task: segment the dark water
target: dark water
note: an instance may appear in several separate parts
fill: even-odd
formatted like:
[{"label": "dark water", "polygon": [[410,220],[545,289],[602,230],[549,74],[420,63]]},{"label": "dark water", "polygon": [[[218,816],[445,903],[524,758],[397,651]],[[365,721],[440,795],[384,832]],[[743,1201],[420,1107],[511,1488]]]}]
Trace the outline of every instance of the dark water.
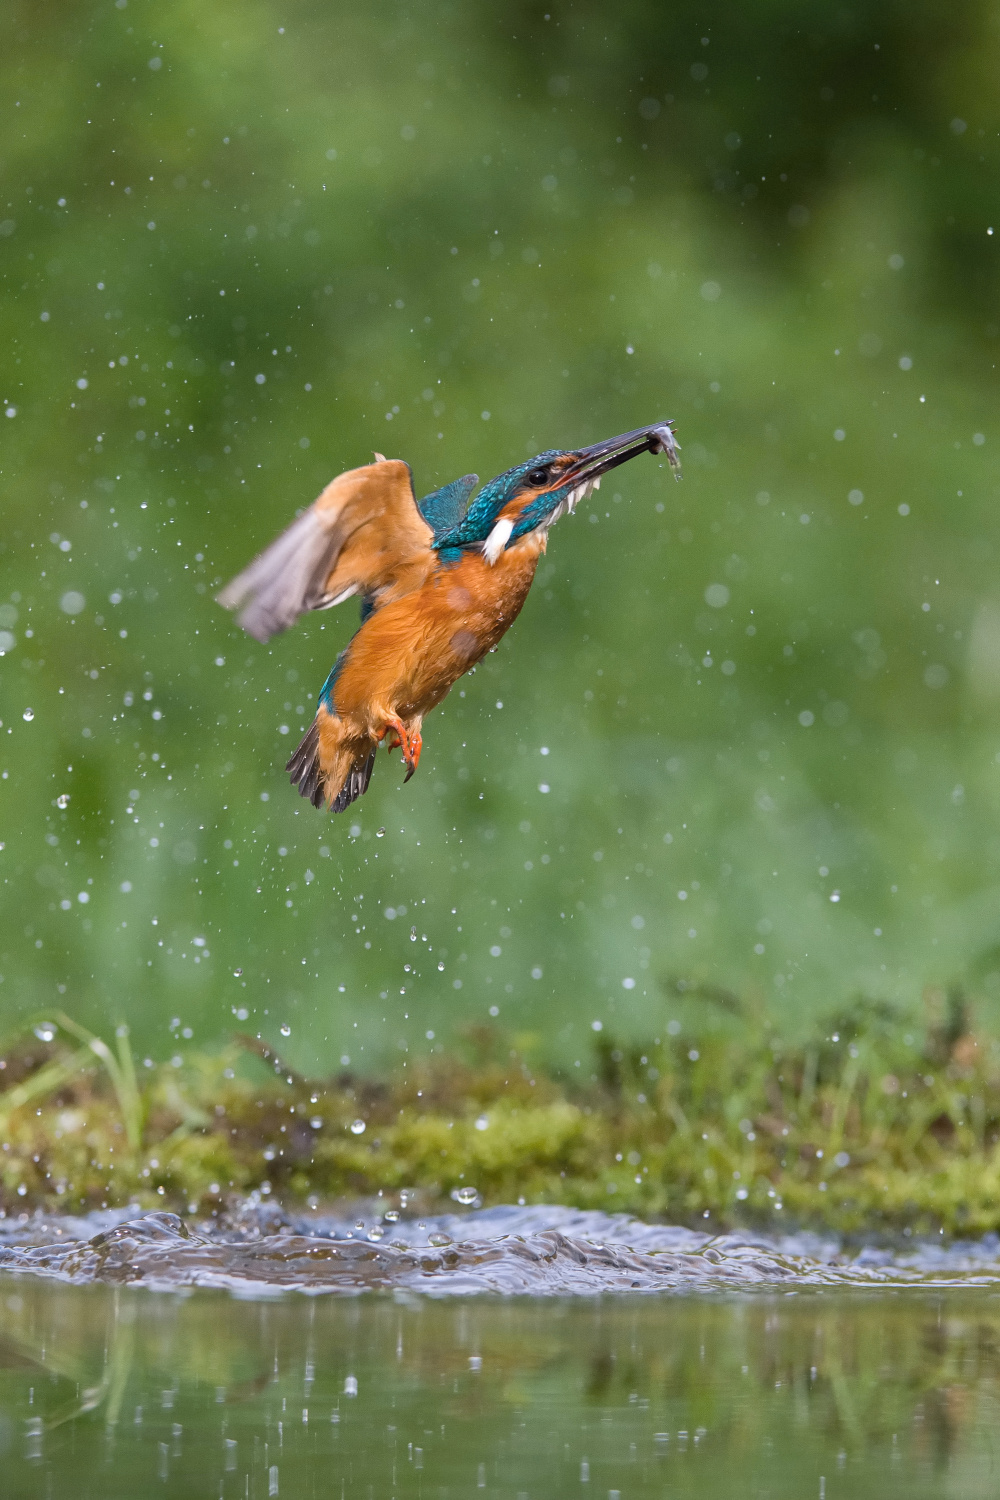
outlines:
[{"label": "dark water", "polygon": [[[233,1227],[227,1242],[179,1238],[167,1219],[117,1227],[69,1245],[46,1224],[7,1226],[6,1266],[37,1273],[0,1275],[0,1449],[4,1458],[2,1494],[12,1497],[166,1496],[247,1497],[521,1497],[768,1496],[977,1496],[995,1493],[1000,1450],[997,1421],[1000,1380],[1000,1263],[995,1245],[848,1257],[818,1243],[750,1244],[570,1212],[528,1215],[499,1210],[453,1221],[388,1226],[406,1251],[327,1220],[324,1235]],[[550,1296],[423,1297],[422,1291],[552,1291]],[[344,1297],[288,1294],[291,1284],[312,1292],[382,1286],[381,1294]],[[647,1295],[566,1296],[566,1292],[627,1288],[634,1281]],[[18,1252],[8,1242],[28,1232],[49,1245]]]}]

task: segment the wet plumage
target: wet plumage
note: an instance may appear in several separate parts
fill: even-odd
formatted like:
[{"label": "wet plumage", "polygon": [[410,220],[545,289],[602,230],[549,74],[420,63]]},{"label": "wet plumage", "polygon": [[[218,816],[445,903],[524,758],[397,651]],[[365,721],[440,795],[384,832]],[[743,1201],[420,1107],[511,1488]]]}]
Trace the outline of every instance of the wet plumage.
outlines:
[{"label": "wet plumage", "polygon": [[417,502],[408,464],[386,459],[339,475],[304,513],[220,593],[219,603],[240,610],[238,621],[251,636],[264,642],[309,610],[327,608],[356,595],[361,599],[362,625],[338,659],[320,693],[316,717],[286,766],[293,783],[315,806],[342,811],[367,790],[378,745],[399,746],[411,777],[420,759],[422,719],[444,698],[454,683],[496,645],[522,609],[551,525],[600,483],[602,474],[642,452],[664,453],[675,468],[678,462],[670,423],[663,423],[576,451],[551,450],[494,478],[472,499],[478,476],[464,476]]}]

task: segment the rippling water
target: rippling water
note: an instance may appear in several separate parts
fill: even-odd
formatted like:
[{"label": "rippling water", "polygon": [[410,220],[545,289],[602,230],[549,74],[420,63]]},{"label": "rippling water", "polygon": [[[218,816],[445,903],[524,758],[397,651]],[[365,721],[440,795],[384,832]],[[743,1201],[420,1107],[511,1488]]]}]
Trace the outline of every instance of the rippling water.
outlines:
[{"label": "rippling water", "polygon": [[172,1213],[156,1212],[133,1217],[104,1213],[82,1218],[27,1218],[0,1222],[0,1270],[79,1283],[139,1284],[158,1289],[188,1286],[223,1288],[244,1296],[281,1289],[315,1293],[402,1289],[436,1295],[482,1293],[549,1295],[840,1286],[985,1286],[1000,1282],[1000,1239],[989,1235],[982,1242],[942,1246],[923,1243],[901,1250],[851,1250],[809,1234],[775,1239],[740,1233],[716,1235],[642,1222],[630,1217],[556,1207],[504,1207],[424,1218],[287,1216],[275,1206],[248,1202],[218,1225],[189,1226]]},{"label": "rippling water", "polygon": [[[502,1208],[432,1217],[285,1215],[271,1204],[250,1202],[214,1228],[164,1213],[0,1220],[0,1493],[18,1500],[132,1500],[140,1494],[246,1500],[435,1500],[483,1494],[485,1500],[657,1500],[744,1496],[770,1500],[919,1500],[996,1494],[1000,1475],[996,1392],[1000,1389],[1000,1242],[855,1251],[812,1237],[715,1236],[613,1216],[555,1208]],[[289,1293],[380,1292],[380,1296],[302,1296]]]}]

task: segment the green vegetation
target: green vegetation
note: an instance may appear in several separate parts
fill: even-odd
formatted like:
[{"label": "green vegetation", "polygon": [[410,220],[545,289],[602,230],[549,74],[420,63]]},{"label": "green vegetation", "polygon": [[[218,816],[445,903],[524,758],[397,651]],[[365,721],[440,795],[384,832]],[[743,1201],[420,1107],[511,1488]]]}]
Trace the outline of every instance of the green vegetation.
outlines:
[{"label": "green vegetation", "polygon": [[[447,1204],[453,1191],[603,1205],[685,1220],[981,1228],[997,1223],[994,1131],[1000,1003],[1000,653],[996,263],[1000,240],[987,199],[1000,159],[995,16],[984,0],[959,0],[946,17],[887,0],[835,14],[816,0],[772,0],[766,20],[737,5],[507,6],[496,19],[434,0],[399,6],[221,0],[197,14],[181,0],[15,4],[0,19],[0,79],[11,102],[0,225],[0,335],[8,351],[0,547],[0,1006],[5,1034],[64,1009],[51,1037],[11,1046],[0,1074],[0,1179],[4,1208],[156,1201],[200,1210],[257,1187],[299,1201],[413,1189]],[[260,648],[213,601],[214,590],[336,473],[377,449],[408,458],[423,492],[468,470],[490,475],[538,448],[593,440],[663,415],[678,419],[686,472],[679,486],[652,460],[631,464],[554,534],[534,591],[512,634],[429,722],[421,772],[408,786],[384,757],[366,799],[340,820],[313,815],[280,770],[355,615],[342,609]],[[281,1077],[226,1038],[237,1024],[282,1050]]]},{"label": "green vegetation", "polygon": [[[0,1004],[7,1024],[58,1004],[96,1032],[125,1020],[138,1050],[161,1055],[173,1017],[211,1052],[241,1012],[305,1074],[322,1077],[346,1054],[362,1072],[486,1018],[538,1032],[549,1068],[580,1059],[594,1018],[630,1043],[662,1033],[662,975],[755,994],[776,1032],[800,1041],[854,992],[896,1005],[903,1030],[917,1025],[923,987],[962,982],[991,1031],[1000,1013],[1000,666],[997,301],[1000,30],[986,0],[941,7],[770,0],[765,13],[730,3],[472,7],[436,0],[337,6],[318,0],[132,1],[11,0],[0,16],[0,83],[9,102],[0,226],[0,339],[7,350],[0,543]],[[499,649],[428,721],[420,773],[404,788],[397,761],[380,758],[370,793],[343,818],[317,816],[291,791],[281,767],[357,614],[348,604],[261,648],[213,602],[214,591],[338,472],[378,450],[409,459],[423,491],[471,470],[487,477],[540,447],[590,441],[666,414],[679,420],[683,483],[648,458],[615,472],[592,503],[558,525],[524,613]]]},{"label": "green vegetation", "polygon": [[962,995],[928,994],[929,1023],[920,1039],[899,1036],[888,1015],[859,1006],[802,1047],[725,1014],[734,1003],[727,995],[701,996],[701,1005],[721,1014],[700,1037],[659,1037],[645,1046],[620,1046],[603,1031],[596,1035],[591,1069],[542,1072],[491,1027],[467,1036],[460,1053],[430,1053],[379,1079],[344,1073],[321,1081],[300,1077],[258,1039],[238,1036],[227,1050],[133,1069],[127,1032],[120,1030],[115,1051],[93,1036],[77,1051],[63,1039],[81,1033],[65,1016],[41,1024],[7,1050],[0,1075],[0,1204],[8,1214],[38,1207],[67,1210],[128,1204],[172,1207],[183,1213],[216,1211],[253,1189],[299,1207],[376,1195],[414,1199],[429,1210],[457,1201],[565,1203],[715,1227],[749,1223],[774,1228],[804,1225],[841,1231],[980,1232],[1000,1226],[1000,1047],[971,1032]]}]

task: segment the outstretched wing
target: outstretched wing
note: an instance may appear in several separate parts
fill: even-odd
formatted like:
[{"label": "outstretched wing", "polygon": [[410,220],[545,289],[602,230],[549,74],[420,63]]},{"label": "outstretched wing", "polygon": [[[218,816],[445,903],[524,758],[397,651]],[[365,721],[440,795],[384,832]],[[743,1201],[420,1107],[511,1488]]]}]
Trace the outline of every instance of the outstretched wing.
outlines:
[{"label": "outstretched wing", "polygon": [[417,509],[409,466],[399,460],[384,460],[347,472],[334,479],[313,504],[216,597],[225,608],[240,609],[238,623],[261,643],[293,624],[307,610],[329,607],[359,593],[376,606],[418,587],[434,564],[433,531]]}]

